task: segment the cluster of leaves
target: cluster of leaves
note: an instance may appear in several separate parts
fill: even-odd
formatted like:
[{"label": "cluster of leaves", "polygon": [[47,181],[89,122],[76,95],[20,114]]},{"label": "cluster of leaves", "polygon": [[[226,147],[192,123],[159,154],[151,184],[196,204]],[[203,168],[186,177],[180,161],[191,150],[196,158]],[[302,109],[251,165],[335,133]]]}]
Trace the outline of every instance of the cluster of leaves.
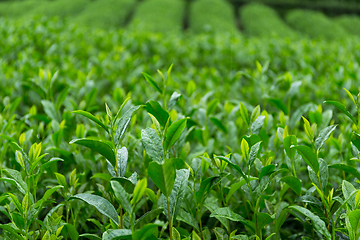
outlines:
[{"label": "cluster of leaves", "polygon": [[287,23],[293,28],[302,33],[312,38],[323,38],[327,39],[334,40],[342,39],[348,35],[347,31],[339,24],[332,20],[322,13],[310,10],[302,10],[298,9],[296,10],[292,10],[287,14],[285,18]]},{"label": "cluster of leaves", "polygon": [[241,24],[247,34],[254,36],[266,37],[272,36],[285,37],[289,37],[289,38],[297,36],[295,31],[285,24],[283,20],[280,18],[275,10],[265,5],[255,3],[253,4],[249,4],[241,8],[240,11]]},{"label": "cluster of leaves", "polygon": [[191,10],[189,18],[191,31],[196,32],[196,33],[213,31],[218,32],[224,32],[237,33],[237,28],[233,8],[228,2],[221,0],[209,0],[211,1],[204,0],[200,0],[194,2],[191,6]]},{"label": "cluster of leaves", "polygon": [[[0,21],[0,32],[3,38],[0,44],[1,63],[0,74],[3,86],[0,90],[0,220],[1,236],[5,239],[167,239],[285,239],[302,237],[306,239],[358,239],[360,192],[358,164],[360,157],[359,95],[356,81],[360,67],[356,63],[360,57],[355,51],[359,46],[358,38],[350,38],[335,44],[324,41],[268,39],[246,39],[239,35],[230,39],[225,35],[200,35],[189,38],[182,36],[165,39],[160,35],[82,29],[58,20],[48,20],[36,18],[22,22]],[[174,69],[166,67],[167,63],[174,61]],[[340,50],[347,53],[342,57],[338,54]],[[161,69],[155,77],[156,67]]]}]

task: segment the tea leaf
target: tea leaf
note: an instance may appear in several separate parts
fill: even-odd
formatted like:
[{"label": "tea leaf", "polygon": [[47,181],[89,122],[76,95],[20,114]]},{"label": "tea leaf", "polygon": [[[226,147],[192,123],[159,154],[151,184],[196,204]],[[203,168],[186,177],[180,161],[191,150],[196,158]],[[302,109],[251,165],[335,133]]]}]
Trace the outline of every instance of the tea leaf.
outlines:
[{"label": "tea leaf", "polygon": [[109,131],[108,127],[97,118],[95,116],[88,112],[81,110],[76,110],[71,113],[79,114],[83,116],[84,116],[100,126],[101,127],[106,131],[109,133]]},{"label": "tea leaf", "polygon": [[289,185],[292,190],[298,195],[301,195],[301,190],[302,186],[301,181],[297,178],[293,176],[286,176],[280,179],[280,180],[284,182]]},{"label": "tea leaf", "polygon": [[313,225],[314,225],[315,229],[327,239],[331,239],[331,235],[327,229],[324,221],[322,220],[317,216],[313,213],[307,209],[299,206],[290,206],[289,208],[294,210],[302,214],[303,214],[311,220]]},{"label": "tea leaf", "polygon": [[130,202],[130,197],[123,187],[119,182],[115,181],[112,180],[110,183],[115,195],[115,196],[119,201],[122,207],[128,214],[132,214],[132,209],[133,209]]},{"label": "tea leaf", "polygon": [[69,200],[74,199],[79,199],[84,201],[93,206],[101,213],[108,217],[114,222],[117,224],[119,224],[118,216],[116,211],[113,205],[107,200],[99,196],[90,194],[81,193],[73,196],[69,198]]},{"label": "tea leaf", "polygon": [[312,151],[309,147],[305,146],[294,146],[290,148],[295,148],[301,155],[302,156],[304,161],[313,169],[315,173],[318,173],[319,171],[319,163],[317,159],[316,154],[312,152]]},{"label": "tea leaf", "polygon": [[115,154],[112,148],[108,143],[97,140],[83,138],[81,139],[75,139],[70,142],[70,144],[75,144],[73,143],[87,147],[97,152],[103,156],[108,160],[109,160],[112,165],[114,166],[116,165],[116,161]]},{"label": "tea leaf", "polygon": [[165,135],[164,144],[164,148],[165,152],[167,152],[181,136],[183,130],[185,129],[187,120],[186,118],[182,119],[181,119],[171,124],[168,128]]},{"label": "tea leaf", "polygon": [[114,138],[114,142],[116,146],[118,146],[120,142],[120,141],[124,134],[130,122],[131,118],[135,111],[136,111],[142,106],[132,106],[131,108],[122,115],[117,125],[116,132]]},{"label": "tea leaf", "polygon": [[169,114],[162,108],[158,102],[152,101],[150,101],[146,103],[146,108],[147,112],[151,114],[158,120],[161,125],[161,126],[165,127],[166,124],[169,118]]},{"label": "tea leaf", "polygon": [[315,141],[315,146],[318,151],[320,150],[320,149],[326,141],[330,136],[332,132],[336,129],[337,125],[333,125],[331,126],[324,128],[326,129],[321,130],[318,136]]},{"label": "tea leaf", "polygon": [[357,122],[355,118],[346,108],[344,105],[339,102],[335,101],[325,101],[324,103],[332,104],[333,105],[346,115],[356,126],[357,124]]},{"label": "tea leaf", "polygon": [[146,152],[152,160],[161,163],[164,161],[164,151],[162,143],[160,138],[157,134],[155,130],[151,128],[146,128],[141,131],[141,140]]},{"label": "tea leaf", "polygon": [[172,191],[175,181],[175,177],[176,175],[174,163],[171,159],[165,161],[163,164],[159,164],[156,162],[152,162],[149,164],[148,173],[150,177],[163,194],[168,198],[171,193],[171,189]]}]

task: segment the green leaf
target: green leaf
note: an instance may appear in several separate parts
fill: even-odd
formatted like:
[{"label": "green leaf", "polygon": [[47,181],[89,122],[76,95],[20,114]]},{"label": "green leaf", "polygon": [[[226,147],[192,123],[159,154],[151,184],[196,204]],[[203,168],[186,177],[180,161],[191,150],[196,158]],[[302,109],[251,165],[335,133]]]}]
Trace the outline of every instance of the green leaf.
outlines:
[{"label": "green leaf", "polygon": [[138,106],[133,106],[127,111],[123,114],[118,122],[115,135],[114,138],[114,142],[116,146],[118,146],[122,137],[124,134],[131,120],[131,118],[134,112],[138,110],[141,106],[140,105]]},{"label": "green leaf", "polygon": [[162,108],[158,102],[154,101],[148,101],[146,104],[146,108],[147,112],[153,115],[158,121],[161,124],[164,128],[169,118],[169,114]]},{"label": "green leaf", "polygon": [[262,142],[260,142],[262,141],[258,142],[251,147],[249,155],[249,167],[251,167],[256,158],[256,156],[257,156],[260,149],[260,146]]},{"label": "green leaf", "polygon": [[289,208],[294,210],[302,214],[303,214],[311,220],[313,225],[317,231],[321,234],[327,239],[331,239],[331,235],[327,229],[326,226],[325,222],[322,220],[316,215],[307,209],[300,206],[290,206]]},{"label": "green leaf", "polygon": [[27,184],[23,181],[22,177],[20,172],[16,170],[4,168],[3,171],[7,173],[11,178],[12,179],[4,178],[6,177],[0,178],[0,179],[8,182],[14,185],[16,185],[20,192],[24,194],[24,195],[29,191],[28,188]]},{"label": "green leaf", "polygon": [[210,177],[201,182],[199,190],[195,194],[197,202],[201,204],[204,202],[206,197],[209,193],[211,189],[215,186],[224,178],[228,175],[230,174],[228,173],[222,173],[219,175]]},{"label": "green leaf", "polygon": [[210,217],[221,217],[234,221],[240,222],[250,228],[254,231],[255,230],[255,226],[252,222],[247,220],[240,215],[235,213],[228,207],[223,207],[225,208],[219,208],[215,210],[215,211],[211,213]]},{"label": "green leaf", "polygon": [[247,125],[248,126],[250,126],[250,120],[247,108],[245,106],[243,103],[240,103],[240,114],[243,120]]},{"label": "green leaf", "polygon": [[330,136],[332,132],[336,129],[337,125],[333,125],[331,126],[324,128],[326,129],[321,130],[318,136],[315,141],[315,146],[318,151],[320,151],[319,150]]},{"label": "green leaf", "polygon": [[153,78],[149,75],[143,72],[142,74],[151,87],[153,88],[161,94],[163,93],[162,91],[157,84]]},{"label": "green leaf", "polygon": [[290,148],[295,148],[301,155],[306,163],[313,169],[315,173],[318,173],[319,171],[319,162],[318,162],[316,154],[313,152],[312,151],[309,147],[305,146],[295,146]]},{"label": "green leaf", "polygon": [[176,103],[181,96],[182,95],[176,92],[172,92],[174,93],[172,94],[168,103],[167,108],[168,110],[172,108]]},{"label": "green leaf", "polygon": [[[214,202],[207,201],[204,205],[204,207],[210,211],[210,213],[214,212],[215,210],[219,208],[219,205]],[[229,221],[228,219],[221,217],[219,217],[215,216],[216,219],[219,220],[219,221],[226,229],[228,231],[230,230]]]},{"label": "green leaf", "polygon": [[167,152],[181,136],[183,130],[185,129],[187,120],[186,118],[182,119],[181,119],[171,124],[168,128],[166,132],[164,142],[164,146],[165,152]]},{"label": "green leaf", "polygon": [[327,166],[330,168],[338,169],[344,171],[344,172],[352,174],[354,176],[359,180],[360,180],[360,174],[357,170],[357,169],[349,165],[345,164],[334,164]]},{"label": "green leaf", "polygon": [[[190,170],[188,169],[179,169],[181,170],[176,170],[176,177],[175,181],[174,186],[169,197],[170,207],[170,213],[172,221],[173,223],[175,220],[179,210],[182,203],[190,174]],[[169,215],[168,210],[167,203],[168,202],[164,201],[164,207],[165,213],[168,219],[169,219]]]},{"label": "green leaf", "polygon": [[163,163],[164,159],[164,151],[162,143],[160,138],[154,129],[150,128],[146,128],[141,131],[141,138],[142,144],[145,149],[146,152],[151,159],[159,163]]},{"label": "green leaf", "polygon": [[325,101],[324,103],[332,104],[333,105],[346,115],[356,126],[357,124],[357,122],[354,116],[348,111],[344,105],[339,102],[335,101]]},{"label": "green leaf", "polygon": [[15,228],[13,224],[9,223],[10,224],[0,224],[0,228],[1,228],[11,233],[13,238],[14,237],[15,237],[20,240],[24,240],[24,238],[22,236],[18,235],[19,230]]},{"label": "green leaf", "polygon": [[81,110],[76,110],[71,113],[79,114],[83,116],[84,116],[92,121],[97,124],[109,133],[109,131],[108,127],[97,118],[95,116],[88,112]]},{"label": "green leaf", "polygon": [[285,115],[288,115],[288,110],[287,108],[281,99],[271,98],[270,97],[269,101],[273,106],[280,110],[284,112]]},{"label": "green leaf", "polygon": [[116,158],[117,164],[116,163],[118,174],[119,172],[120,177],[124,177],[127,169],[128,153],[128,151],[126,147],[122,147],[122,148],[117,150]]},{"label": "green leaf", "polygon": [[216,118],[212,117],[210,119],[212,123],[218,127],[219,129],[220,130],[226,134],[228,133],[228,131],[226,127],[223,123],[223,122]]},{"label": "green leaf", "polygon": [[52,194],[58,190],[59,189],[64,187],[62,186],[54,186],[47,190],[43,196],[40,200],[36,202],[34,207],[37,208],[48,199]]},{"label": "green leaf", "polygon": [[251,134],[259,134],[259,133],[261,129],[264,124],[265,120],[265,116],[261,116],[257,117],[255,121],[252,123],[251,128]]},{"label": "green leaf", "polygon": [[124,239],[132,239],[132,234],[131,230],[125,229],[110,229],[105,232],[104,232],[102,236],[102,240],[107,240]]},{"label": "green leaf", "polygon": [[[232,184],[228,193],[226,196],[226,203],[228,203],[232,195],[242,186],[246,184],[246,183],[245,179],[241,179],[239,182]],[[259,179],[255,177],[251,177],[250,175],[249,180],[249,181],[256,180],[257,180]]]},{"label": "green leaf", "polygon": [[75,139],[70,142],[70,144],[74,144],[73,143],[87,147],[97,152],[103,156],[110,161],[110,163],[114,166],[116,165],[116,161],[115,154],[112,148],[108,143],[97,140],[83,138],[81,139]]},{"label": "green leaf", "polygon": [[101,238],[94,234],[90,234],[87,233],[79,235],[80,238],[84,238],[90,240],[101,240]]},{"label": "green leaf", "polygon": [[175,182],[176,173],[174,163],[171,159],[167,159],[163,164],[160,164],[156,162],[152,162],[149,164],[148,173],[150,177],[155,184],[166,197],[170,195]]},{"label": "green leaf", "polygon": [[351,225],[351,226],[355,233],[356,234],[360,227],[360,209],[355,209],[357,210],[354,210],[348,213],[349,221]]},{"label": "green leaf", "polygon": [[71,240],[77,240],[79,238],[79,234],[76,229],[74,225],[67,223],[64,224],[64,225],[66,229],[69,236],[70,236]]},{"label": "green leaf", "polygon": [[260,232],[267,224],[271,223],[274,219],[275,218],[267,213],[262,212],[258,212],[257,215],[257,227]]},{"label": "green leaf", "polygon": [[181,221],[191,226],[199,231],[200,230],[198,224],[197,220],[195,219],[193,215],[187,212],[183,209],[181,208],[178,215],[177,216],[177,220]]},{"label": "green leaf", "polygon": [[133,233],[132,240],[146,240],[146,238],[153,234],[155,230],[160,226],[156,224],[148,224],[139,229]]},{"label": "green leaf", "polygon": [[45,112],[47,116],[51,119],[53,119],[59,121],[58,115],[54,105],[53,102],[46,100],[41,100],[41,105],[42,103]]},{"label": "green leaf", "polygon": [[115,195],[115,196],[119,201],[122,207],[129,215],[132,214],[133,210],[130,201],[130,197],[123,187],[118,181],[113,181],[113,179],[110,183]]},{"label": "green leaf", "polygon": [[156,208],[158,209],[154,209],[147,212],[142,216],[136,220],[135,225],[134,224],[135,229],[140,229],[147,224],[154,220],[159,214],[163,212],[164,209],[162,208]]},{"label": "green leaf", "polygon": [[283,139],[283,143],[285,151],[287,155],[290,159],[294,159],[296,151],[296,149],[291,148],[292,145],[297,146],[297,140],[296,136],[292,135],[289,135]]},{"label": "green leaf", "polygon": [[82,200],[91,205],[95,207],[99,212],[108,217],[114,222],[117,224],[119,224],[118,216],[116,211],[113,205],[107,200],[99,196],[90,194],[81,193],[76,195],[69,198],[69,200],[74,199],[78,199]]},{"label": "green leaf", "polygon": [[212,114],[216,109],[217,106],[219,102],[219,99],[216,98],[214,99],[209,103],[207,107],[206,116],[208,116]]},{"label": "green leaf", "polygon": [[239,166],[231,162],[230,159],[222,156],[216,156],[216,158],[226,161],[230,166],[234,169],[246,180],[247,180],[247,177],[244,173]]},{"label": "green leaf", "polygon": [[293,176],[286,176],[280,179],[280,180],[284,182],[289,185],[289,186],[297,195],[301,195],[301,190],[302,186],[301,181],[297,178]]},{"label": "green leaf", "polygon": [[137,182],[137,183],[134,190],[132,199],[130,203],[134,206],[140,201],[142,197],[145,193],[145,191],[147,187],[147,178],[144,178]]},{"label": "green leaf", "polygon": [[[357,190],[351,183],[345,180],[343,180],[342,185],[342,191],[345,199],[348,199],[353,193],[354,192],[358,191]],[[351,206],[353,210],[355,206],[355,195],[353,195],[348,201],[350,206]]]}]

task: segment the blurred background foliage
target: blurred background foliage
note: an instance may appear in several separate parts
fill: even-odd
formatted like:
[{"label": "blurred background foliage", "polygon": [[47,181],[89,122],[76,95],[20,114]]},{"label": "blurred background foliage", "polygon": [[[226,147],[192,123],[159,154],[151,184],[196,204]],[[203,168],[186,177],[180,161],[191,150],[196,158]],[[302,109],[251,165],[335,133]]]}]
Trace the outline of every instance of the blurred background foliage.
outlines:
[{"label": "blurred background foliage", "polygon": [[38,16],[57,17],[81,25],[105,29],[127,29],[133,31],[164,33],[178,33],[229,32],[234,35],[241,34],[257,37],[279,37],[296,38],[301,35],[312,38],[320,38],[335,40],[347,35],[360,35],[360,0],[241,0],[113,0],[5,0],[0,0],[0,17],[12,19],[27,18]]}]

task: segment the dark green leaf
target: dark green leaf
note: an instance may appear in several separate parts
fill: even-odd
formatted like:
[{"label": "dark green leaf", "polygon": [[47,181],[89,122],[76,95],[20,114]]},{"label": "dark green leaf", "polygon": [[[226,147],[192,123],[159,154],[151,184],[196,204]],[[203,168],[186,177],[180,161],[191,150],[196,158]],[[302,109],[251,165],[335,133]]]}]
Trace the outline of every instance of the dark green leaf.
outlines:
[{"label": "dark green leaf", "polygon": [[166,127],[165,126],[169,118],[169,114],[162,108],[158,102],[154,101],[150,101],[146,103],[146,108],[147,112],[153,115],[158,121],[160,123],[162,127]]},{"label": "dark green leaf", "polygon": [[319,150],[330,136],[333,131],[335,130],[337,125],[333,125],[331,126],[324,128],[326,129],[321,130],[318,136],[315,141],[315,146],[318,151],[320,151]]},{"label": "dark green leaf", "polygon": [[162,94],[162,91],[157,84],[153,78],[149,75],[145,73],[142,73],[142,74],[151,87],[153,88],[161,94]]},{"label": "dark green leaf", "polygon": [[131,120],[131,118],[134,112],[138,110],[141,106],[132,106],[130,109],[123,114],[118,122],[116,132],[114,138],[114,142],[116,146],[118,146],[122,137],[124,134]]},{"label": "dark green leaf", "polygon": [[228,131],[226,127],[223,123],[223,122],[216,118],[212,117],[210,119],[212,123],[218,127],[219,129],[220,130],[226,134],[227,134]]},{"label": "dark green leaf", "polygon": [[328,166],[329,168],[333,168],[341,170],[347,172],[345,173],[349,173],[356,177],[359,181],[360,179],[360,174],[357,170],[357,169],[349,165],[343,164],[333,164]]},{"label": "dark green leaf", "polygon": [[152,162],[149,164],[148,173],[150,177],[163,194],[167,197],[171,194],[172,189],[174,185],[176,173],[175,171],[175,167],[173,161],[169,159],[170,160],[166,160],[163,164],[159,164],[156,162]]},{"label": "dark green leaf", "polygon": [[319,162],[318,162],[316,154],[313,152],[312,151],[309,147],[305,146],[295,146],[291,148],[295,148],[301,155],[306,163],[313,169],[315,173],[318,173],[319,171]]},{"label": "dark green leaf", "polygon": [[257,156],[260,149],[260,146],[262,142],[258,142],[252,146],[250,150],[249,157],[249,167],[251,167],[256,158],[256,156]]},{"label": "dark green leaf", "polygon": [[284,112],[285,115],[288,115],[288,110],[287,108],[281,99],[271,98],[270,97],[269,101],[273,106],[280,110]]},{"label": "dark green leaf", "polygon": [[115,154],[112,148],[108,143],[97,140],[83,138],[81,139],[75,139],[70,142],[70,144],[74,144],[73,143],[81,145],[89,148],[99,153],[103,156],[108,160],[109,160],[112,165],[114,166],[116,165],[116,161]]},{"label": "dark green leaf", "polygon": [[307,209],[300,206],[290,206],[289,208],[294,210],[302,214],[303,214],[311,220],[313,225],[317,231],[321,234],[327,239],[331,239],[331,235],[327,229],[324,221],[322,220],[316,215]]},{"label": "dark green leaf", "polygon": [[74,199],[79,199],[84,201],[93,206],[101,213],[108,217],[114,222],[119,225],[119,221],[117,213],[113,205],[107,200],[99,196],[90,194],[81,193],[76,195],[69,198],[69,200]]},{"label": "dark green leaf", "polygon": [[153,234],[155,230],[160,226],[156,224],[148,224],[139,229],[133,233],[132,240],[146,240],[146,238]]},{"label": "dark green leaf", "polygon": [[182,119],[181,119],[171,124],[168,128],[165,135],[164,144],[164,148],[165,152],[167,152],[179,138],[181,135],[183,130],[185,129],[187,120],[186,118]]},{"label": "dark green leaf", "polygon": [[76,110],[71,113],[74,113],[79,114],[83,116],[84,116],[100,126],[109,133],[108,128],[108,127],[97,118],[95,116],[88,112],[81,110]]},{"label": "dark green leaf", "polygon": [[142,216],[140,218],[139,217],[135,223],[135,229],[140,229],[147,224],[154,220],[159,214],[163,212],[164,209],[162,208],[156,208],[158,209],[154,209],[147,212]]},{"label": "dark green leaf", "polygon": [[125,239],[132,239],[132,234],[131,230],[125,229],[110,229],[105,232],[104,232],[102,236],[102,240],[108,240]]},{"label": "dark green leaf", "polygon": [[146,152],[152,160],[157,162],[159,163],[163,163],[164,159],[164,151],[162,143],[160,138],[154,129],[150,128],[146,128],[141,131],[141,136],[142,144],[145,149]]},{"label": "dark green leaf", "polygon": [[116,158],[117,162],[117,170],[120,176],[120,177],[124,177],[127,169],[128,153],[128,151],[126,147],[122,147],[122,148],[117,150]]},{"label": "dark green leaf", "polygon": [[257,215],[257,227],[260,232],[267,224],[271,223],[274,219],[275,218],[267,213],[262,212],[258,212]]},{"label": "dark green leaf", "polygon": [[119,201],[122,207],[128,214],[132,214],[132,207],[130,201],[130,197],[129,195],[122,186],[119,182],[115,181],[112,180],[111,183],[112,188],[114,192],[115,196]]},{"label": "dark green leaf", "polygon": [[293,176],[286,176],[282,178],[281,177],[281,182],[282,181],[289,185],[292,190],[298,195],[301,195],[301,190],[302,186],[301,181],[297,178]]},{"label": "dark green leaf", "polygon": [[332,104],[333,105],[346,115],[349,119],[351,119],[354,124],[357,125],[357,122],[354,116],[348,111],[344,105],[339,102],[335,101],[325,101],[324,103]]},{"label": "dark green leaf", "polygon": [[225,208],[219,208],[215,210],[215,211],[211,213],[210,217],[221,217],[226,218],[232,221],[235,221],[243,223],[245,225],[253,230],[255,230],[255,226],[252,222],[247,220],[240,215],[235,213],[228,207],[223,207]]}]

